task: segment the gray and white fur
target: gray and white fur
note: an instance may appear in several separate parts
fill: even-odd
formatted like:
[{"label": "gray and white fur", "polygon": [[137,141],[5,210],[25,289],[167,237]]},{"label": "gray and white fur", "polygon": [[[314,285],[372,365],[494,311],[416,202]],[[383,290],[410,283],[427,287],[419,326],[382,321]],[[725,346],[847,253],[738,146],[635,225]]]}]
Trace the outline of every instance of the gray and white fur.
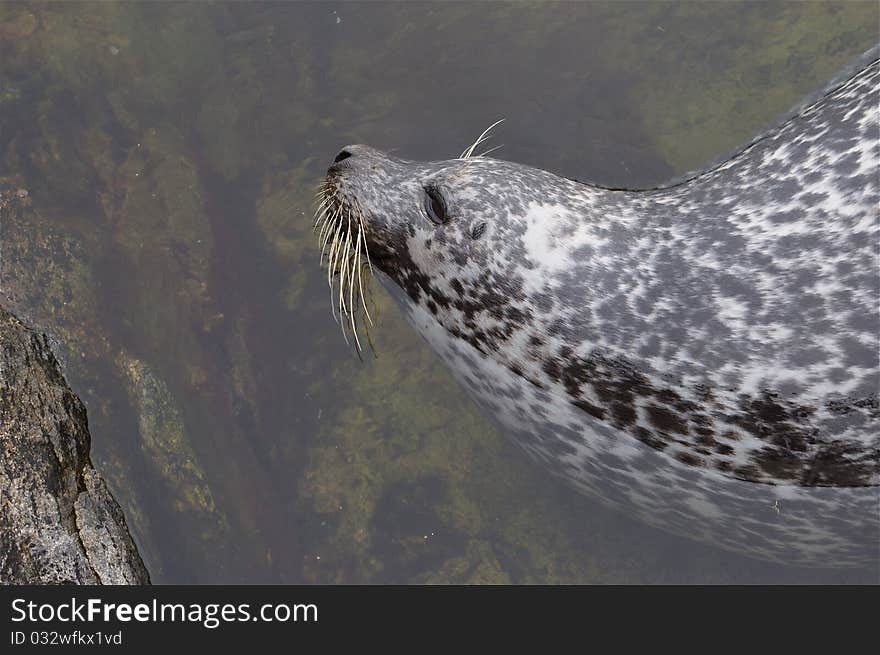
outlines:
[{"label": "gray and white fur", "polygon": [[817,100],[722,163],[676,184],[649,190],[610,190],[514,163],[476,155],[438,162],[405,161],[364,146],[346,146],[325,177],[323,217],[351,215],[379,276],[411,322],[474,398],[529,454],[581,490],[654,525],[765,559],[810,566],[865,566],[877,561],[880,542],[880,408],[878,402],[880,195],[880,63],[875,59]]}]

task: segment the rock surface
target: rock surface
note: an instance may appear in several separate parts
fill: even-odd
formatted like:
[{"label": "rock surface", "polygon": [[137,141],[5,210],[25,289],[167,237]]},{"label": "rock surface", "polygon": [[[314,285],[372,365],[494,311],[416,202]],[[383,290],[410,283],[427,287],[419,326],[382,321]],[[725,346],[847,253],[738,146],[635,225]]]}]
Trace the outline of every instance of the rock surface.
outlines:
[{"label": "rock surface", "polygon": [[148,584],[149,576],[129,532],[122,512],[89,459],[90,441],[85,407],[67,385],[46,336],[32,330],[0,306],[0,584]]}]

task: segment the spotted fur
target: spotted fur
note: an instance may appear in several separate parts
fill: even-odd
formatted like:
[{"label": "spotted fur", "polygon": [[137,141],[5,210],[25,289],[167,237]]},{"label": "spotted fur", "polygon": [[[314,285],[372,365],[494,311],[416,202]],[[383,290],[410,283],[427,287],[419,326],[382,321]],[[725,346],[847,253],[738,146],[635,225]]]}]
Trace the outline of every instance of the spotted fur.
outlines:
[{"label": "spotted fur", "polygon": [[[582,490],[662,527],[769,559],[826,567],[876,563],[880,538],[880,426],[878,359],[880,278],[878,274],[880,125],[880,62],[876,61],[720,165],[673,185],[645,191],[613,190],[585,184],[521,165],[483,157],[424,163],[397,159],[362,145],[345,147],[351,155],[328,170],[335,202],[362,217],[372,260],[408,318],[477,400],[530,454]],[[438,190],[446,205],[446,221],[438,226],[424,214],[425,188]]]}]

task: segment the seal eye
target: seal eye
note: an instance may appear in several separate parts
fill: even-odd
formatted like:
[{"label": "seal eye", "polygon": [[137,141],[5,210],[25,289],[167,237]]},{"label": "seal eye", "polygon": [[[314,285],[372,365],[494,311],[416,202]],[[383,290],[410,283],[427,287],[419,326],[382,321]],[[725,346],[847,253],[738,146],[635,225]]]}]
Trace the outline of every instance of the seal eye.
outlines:
[{"label": "seal eye", "polygon": [[435,224],[439,225],[447,222],[448,218],[446,206],[444,199],[437,189],[433,187],[426,187],[425,192],[424,205],[425,211],[429,219]]}]

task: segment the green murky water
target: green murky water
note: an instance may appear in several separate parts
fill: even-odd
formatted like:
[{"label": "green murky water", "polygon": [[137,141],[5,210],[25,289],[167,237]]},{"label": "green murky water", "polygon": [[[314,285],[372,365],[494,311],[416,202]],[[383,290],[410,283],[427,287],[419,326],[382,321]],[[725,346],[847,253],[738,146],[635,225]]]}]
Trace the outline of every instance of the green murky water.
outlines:
[{"label": "green murky water", "polygon": [[88,406],[95,463],[109,481],[156,582],[724,582],[877,581],[878,571],[811,571],[758,562],[639,525],[563,488],[496,433],[408,328],[376,284],[376,358],[358,362],[333,323],[309,219],[313,186],[341,145],[362,141],[413,159],[453,157],[487,125],[503,115],[497,156],[612,185],[650,185],[692,168],[738,145],[877,41],[877,3],[347,3],[60,3],[0,2],[0,188],[15,193],[17,206],[0,224],[0,300],[54,336],[72,384]]}]

